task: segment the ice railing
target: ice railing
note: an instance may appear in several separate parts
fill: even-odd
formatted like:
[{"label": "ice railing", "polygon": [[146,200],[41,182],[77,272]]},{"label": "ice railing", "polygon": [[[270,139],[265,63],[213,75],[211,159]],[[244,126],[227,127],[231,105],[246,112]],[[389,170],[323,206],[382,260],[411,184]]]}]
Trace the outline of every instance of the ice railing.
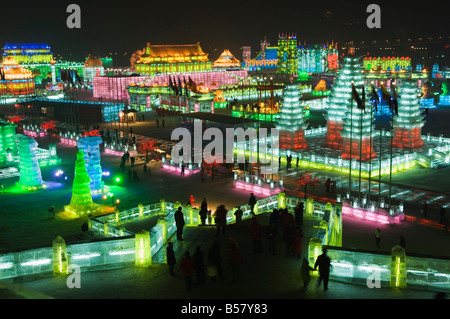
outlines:
[{"label": "ice railing", "polygon": [[[392,272],[392,255],[387,252],[361,251],[339,247],[332,247],[328,246],[327,255],[331,258],[330,279],[332,280],[356,284],[369,285],[375,285],[377,280],[381,287],[389,287],[391,282],[392,276],[396,276]],[[405,262],[406,272],[406,287],[416,289],[438,291],[450,291],[450,258],[413,255],[406,254]]]},{"label": "ice railing", "polygon": [[[66,251],[69,265],[75,265],[87,270],[100,270],[121,267],[127,264],[132,264],[136,259],[136,245],[135,234],[126,230],[122,227],[125,223],[144,218],[160,216],[156,225],[149,231],[151,257],[156,254],[176,231],[174,216],[175,212],[180,205],[184,213],[185,221],[187,226],[194,226],[199,224],[198,207],[186,206],[177,202],[173,203],[162,201],[148,205],[143,205],[104,216],[90,219],[92,231],[101,233],[105,237],[92,242],[67,245]],[[331,279],[353,283],[366,283],[368,277],[374,270],[378,270],[380,280],[384,284],[390,280],[390,255],[384,255],[377,252],[364,252],[350,251],[340,247],[329,247],[329,255],[332,261]],[[25,251],[9,253],[0,255],[0,279],[7,279],[19,277],[30,277],[51,276],[54,272],[53,247],[45,247]],[[450,290],[450,264],[448,259],[416,256],[407,256],[406,261],[407,274],[406,278],[408,286],[423,289],[431,289]],[[305,204],[305,216],[319,220],[324,218],[327,204],[313,201],[311,197],[305,200],[279,193],[279,194],[258,200],[254,211],[256,215],[270,212],[275,208],[286,207],[291,213],[300,199]],[[249,204],[239,205],[243,211],[243,218],[252,218]],[[234,213],[237,205],[227,212],[227,224],[235,221]],[[206,224],[214,225],[212,213]],[[312,258],[310,249],[307,257]],[[318,229],[318,237],[322,230]]]}]

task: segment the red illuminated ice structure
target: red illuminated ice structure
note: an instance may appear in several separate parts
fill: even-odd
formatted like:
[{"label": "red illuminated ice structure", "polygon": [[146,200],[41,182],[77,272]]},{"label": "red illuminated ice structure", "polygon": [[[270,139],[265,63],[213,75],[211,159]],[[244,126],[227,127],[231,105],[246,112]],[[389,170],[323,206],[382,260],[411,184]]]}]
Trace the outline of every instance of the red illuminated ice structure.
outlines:
[{"label": "red illuminated ice structure", "polygon": [[413,149],[423,146],[424,143],[421,137],[421,129],[425,123],[420,108],[420,100],[418,96],[419,91],[417,87],[417,82],[412,80],[403,80],[401,83],[401,93],[398,99],[398,116],[395,116],[393,120],[393,147]]},{"label": "red illuminated ice structure", "polygon": [[352,96],[351,83],[358,87],[363,85],[364,82],[362,74],[362,65],[358,57],[352,56],[345,57],[341,68],[338,72],[336,79],[332,88],[328,103],[326,118],[327,122],[327,132],[325,138],[325,146],[334,149],[343,149],[343,138],[341,135],[343,128],[344,121],[350,100]]},{"label": "red illuminated ice structure", "polygon": [[301,93],[298,84],[288,84],[284,90],[283,95],[283,105],[280,113],[277,114],[277,122],[276,127],[279,131],[279,147],[283,149],[297,150],[307,148],[307,145],[304,132],[308,125],[304,122],[303,113],[303,108],[300,102]]}]

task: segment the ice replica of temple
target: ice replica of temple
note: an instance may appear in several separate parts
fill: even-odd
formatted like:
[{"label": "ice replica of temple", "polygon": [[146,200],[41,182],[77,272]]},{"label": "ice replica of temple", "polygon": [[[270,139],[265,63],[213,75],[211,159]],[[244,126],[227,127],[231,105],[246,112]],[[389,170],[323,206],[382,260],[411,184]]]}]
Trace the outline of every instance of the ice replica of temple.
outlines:
[{"label": "ice replica of temple", "polygon": [[222,52],[222,53],[217,60],[212,63],[213,70],[214,69],[238,69],[242,66],[241,65],[240,61],[234,57],[232,53],[227,49]]},{"label": "ice replica of temple", "polygon": [[136,72],[143,74],[170,73],[181,73],[201,71],[212,70],[212,65],[210,60],[209,62],[208,54],[203,52],[199,42],[195,44],[177,45],[152,45],[148,42],[145,49],[145,53],[141,55],[136,63]]},{"label": "ice replica of temple", "polygon": [[29,95],[35,93],[35,85],[32,72],[21,66],[17,63],[13,57],[6,57],[2,63],[2,69],[1,71],[2,75],[0,79],[0,95]]}]

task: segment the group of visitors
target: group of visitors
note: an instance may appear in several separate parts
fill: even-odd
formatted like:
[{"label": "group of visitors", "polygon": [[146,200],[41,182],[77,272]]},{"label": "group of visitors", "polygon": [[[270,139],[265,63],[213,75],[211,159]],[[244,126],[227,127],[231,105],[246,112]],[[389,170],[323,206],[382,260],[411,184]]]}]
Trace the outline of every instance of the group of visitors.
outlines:
[{"label": "group of visitors", "polygon": [[[246,226],[254,255],[260,255],[263,251],[264,236],[267,235],[268,253],[275,255],[277,245],[281,240],[286,246],[286,256],[292,256],[297,259],[302,259],[303,233],[302,229],[303,223],[303,203],[300,199],[292,215],[288,209],[282,208],[273,209],[269,216],[269,223],[266,227],[260,223],[258,215],[251,214],[251,221],[249,225],[242,224],[242,218],[243,212],[241,207],[237,207],[234,213],[236,217],[236,224],[240,228],[234,228],[235,231]],[[205,258],[205,254],[201,247],[197,247],[193,255],[187,250],[183,255],[178,268],[185,281],[187,291],[192,291],[194,276],[198,285],[204,283],[208,277],[211,282],[225,279],[223,268],[220,241],[216,239],[208,250]],[[324,291],[328,289],[329,260],[325,250],[323,255],[312,268],[304,256],[300,271],[303,279],[304,287],[308,286],[310,279],[309,271],[319,268],[320,278],[319,283],[324,282]],[[227,252],[228,256],[227,262],[231,277],[231,282],[236,282],[241,280],[240,265],[244,259],[243,255],[238,248],[235,238],[231,237]],[[226,232],[228,211],[224,205],[219,205],[214,213],[214,225],[217,229],[216,236],[225,236]],[[184,241],[183,232],[185,224],[184,216],[181,205],[175,213],[176,239],[180,242]],[[167,260],[170,275],[175,276],[174,267],[177,263],[173,249],[174,246],[172,242],[167,245]],[[199,210],[200,226],[207,226],[206,221],[212,214],[204,197]],[[252,193],[249,202],[253,203],[254,197]]]}]

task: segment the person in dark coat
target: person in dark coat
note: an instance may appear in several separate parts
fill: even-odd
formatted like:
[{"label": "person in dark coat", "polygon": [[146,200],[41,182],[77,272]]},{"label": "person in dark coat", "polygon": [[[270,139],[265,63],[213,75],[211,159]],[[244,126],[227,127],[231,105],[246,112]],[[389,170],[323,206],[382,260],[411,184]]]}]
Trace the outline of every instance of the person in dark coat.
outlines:
[{"label": "person in dark coat", "polygon": [[299,259],[301,258],[303,241],[303,236],[304,238],[303,232],[300,228],[296,227],[295,228],[293,241],[293,245],[292,247],[294,255],[295,256]]},{"label": "person in dark coat", "polygon": [[179,267],[184,278],[185,278],[185,282],[187,291],[191,291],[192,287],[192,277],[194,273],[195,269],[195,265],[194,261],[190,256],[189,252],[187,251],[181,261]]},{"label": "person in dark coat", "polygon": [[201,249],[200,246],[197,246],[193,258],[194,258],[196,277],[196,283],[197,285],[201,284],[205,282],[205,276],[204,257],[204,253]]},{"label": "person in dark coat", "polygon": [[243,262],[243,258],[242,255],[235,244],[232,244],[228,257],[228,262],[232,275],[232,282],[239,281],[241,280],[240,273],[239,265]]},{"label": "person in dark coat", "polygon": [[172,242],[168,242],[168,245],[166,249],[166,255],[167,263],[169,267],[169,273],[171,276],[175,276],[174,269],[176,262],[175,254],[173,248],[173,244]]},{"label": "person in dark coat", "polygon": [[281,209],[280,220],[280,224],[282,231],[283,236],[283,240],[287,241],[287,237],[288,227],[295,224],[295,220],[292,214],[288,212],[287,208],[283,209]]},{"label": "person in dark coat", "polygon": [[308,265],[310,264],[306,258],[303,258],[303,261],[300,272],[301,272],[301,276],[303,281],[303,289],[306,289],[308,286],[311,278],[310,271],[313,271],[314,269]]},{"label": "person in dark coat", "polygon": [[183,234],[183,227],[185,226],[184,215],[182,212],[182,210],[181,205],[175,213],[174,216],[177,229],[177,239],[179,240],[183,240],[182,236]]},{"label": "person in dark coat", "polygon": [[294,211],[295,218],[295,222],[297,227],[301,227],[303,224],[303,219],[304,205],[302,201],[298,201],[297,205]]},{"label": "person in dark coat", "polygon": [[278,235],[278,231],[280,224],[280,218],[278,209],[273,209],[273,211],[270,215],[269,220],[269,224],[273,224],[274,228]]},{"label": "person in dark coat", "polygon": [[253,193],[251,193],[248,204],[249,204],[251,212],[251,214],[254,216],[255,215],[254,210],[254,206],[255,206],[257,202],[256,198]]},{"label": "person in dark coat", "polygon": [[234,214],[235,216],[236,224],[240,224],[242,221],[243,212],[240,207],[237,207],[237,209]]},{"label": "person in dark coat", "polygon": [[222,229],[222,232],[225,237],[225,227],[227,222],[226,220],[227,214],[227,210],[224,205],[219,205],[215,213],[215,220],[217,227],[217,231],[216,235],[217,237],[220,233],[220,229]]},{"label": "person in dark coat", "polygon": [[[217,239],[215,242],[214,240],[213,246],[209,249],[208,254],[208,260],[209,266],[215,267],[215,271],[217,272],[217,275],[222,282],[224,279],[224,277],[222,268],[222,264],[220,243]],[[216,277],[212,277],[212,281],[214,282]]]},{"label": "person in dark coat", "polygon": [[208,209],[206,198],[204,198],[201,204],[201,205],[199,213],[201,221],[201,225],[206,225],[206,221],[207,217]]},{"label": "person in dark coat", "polygon": [[318,286],[323,281],[324,292],[328,290],[328,285],[330,268],[331,262],[330,258],[326,255],[327,251],[327,249],[323,248],[323,253],[317,257],[314,268],[316,271],[318,266],[319,268],[319,277]]},{"label": "person in dark coat", "polygon": [[251,225],[249,226],[249,230],[250,236],[252,240],[254,252],[255,254],[262,253],[262,249],[261,240],[263,230],[262,226],[258,222],[256,217],[254,217],[253,216]]},{"label": "person in dark coat", "polygon": [[273,223],[269,223],[268,228],[267,226],[268,245],[268,251],[274,255],[275,255],[276,249],[276,242],[278,235],[275,225]]}]

